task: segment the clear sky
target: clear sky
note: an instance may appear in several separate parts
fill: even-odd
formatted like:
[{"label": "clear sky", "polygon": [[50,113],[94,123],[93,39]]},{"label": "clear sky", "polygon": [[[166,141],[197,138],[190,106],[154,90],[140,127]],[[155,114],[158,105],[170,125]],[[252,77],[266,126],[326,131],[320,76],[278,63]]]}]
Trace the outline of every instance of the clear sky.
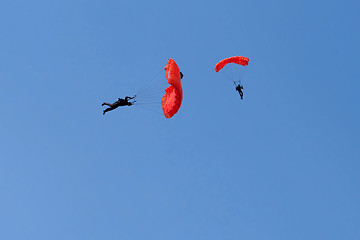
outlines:
[{"label": "clear sky", "polygon": [[[359,75],[360,9],[359,1],[284,1],[243,1],[239,0],[197,1],[33,0],[5,0],[0,3],[0,100],[1,107],[0,130],[0,240],[70,240],[74,239],[169,240],[239,240],[360,239],[360,138]],[[173,118],[167,120],[159,110],[148,110],[140,106],[122,107],[103,116],[101,103],[134,94],[151,81],[165,81],[164,65],[172,57],[185,75],[182,81],[184,96],[181,108]],[[241,100],[232,83],[213,70],[217,61],[235,55],[250,57],[249,65],[243,77],[244,100]]]}]

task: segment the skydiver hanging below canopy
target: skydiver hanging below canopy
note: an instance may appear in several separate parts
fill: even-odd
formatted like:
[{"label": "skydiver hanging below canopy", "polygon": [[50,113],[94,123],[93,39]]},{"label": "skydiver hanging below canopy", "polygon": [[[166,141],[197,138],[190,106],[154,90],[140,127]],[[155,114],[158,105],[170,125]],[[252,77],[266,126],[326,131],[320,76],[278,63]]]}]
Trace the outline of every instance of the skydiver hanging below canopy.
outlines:
[{"label": "skydiver hanging below canopy", "polygon": [[126,96],[125,99],[120,98],[119,97],[117,101],[112,104],[103,102],[102,106],[106,105],[110,107],[104,110],[103,111],[103,115],[107,112],[115,109],[119,107],[120,106],[130,106],[134,104],[135,100],[134,100],[131,102],[128,101],[131,99],[133,99],[137,96],[135,95],[134,97],[130,97]]},{"label": "skydiver hanging below canopy", "polygon": [[235,89],[237,89],[235,90],[239,92],[241,99],[243,99],[243,92],[242,91],[243,87],[239,82],[238,84],[234,83],[236,85]]},{"label": "skydiver hanging below canopy", "polygon": [[[249,61],[249,58],[241,56],[234,56],[232,57],[226,58],[218,62],[215,66],[215,72],[219,72],[222,69],[227,65],[230,64],[230,66],[235,65],[233,66],[240,65],[244,67],[234,67],[233,71],[234,70],[240,70],[247,66]],[[243,93],[242,89],[244,89],[242,85],[241,84],[241,78],[240,76],[236,76],[237,79],[234,81],[234,79],[230,79],[234,82],[235,86],[236,91],[238,91],[241,98],[242,100],[243,98]],[[228,68],[229,70],[233,68]]]}]

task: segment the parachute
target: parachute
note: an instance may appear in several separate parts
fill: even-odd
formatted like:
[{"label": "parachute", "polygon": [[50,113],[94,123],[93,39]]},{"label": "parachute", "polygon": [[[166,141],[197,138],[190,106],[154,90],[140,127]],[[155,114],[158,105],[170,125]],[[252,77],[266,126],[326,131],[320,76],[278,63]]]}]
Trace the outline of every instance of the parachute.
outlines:
[{"label": "parachute", "polygon": [[170,118],[175,114],[177,113],[181,105],[183,96],[182,88],[181,83],[181,76],[179,68],[175,61],[173,59],[169,59],[167,64],[164,69],[165,69],[166,73],[166,78],[170,86],[165,89],[165,93],[161,100],[161,103],[164,114],[166,118]]},{"label": "parachute", "polygon": [[[249,58],[241,56],[234,56],[232,57],[226,58],[218,62],[215,66],[215,72],[220,72],[218,71],[222,70],[221,73],[222,73],[230,80],[234,83],[236,91],[238,91],[240,95],[241,99],[243,99],[243,93],[242,91],[243,87],[241,81],[245,69],[244,67],[247,66],[249,61]],[[245,66],[243,67],[235,66],[234,65],[235,64]],[[227,64],[229,67],[224,68]]]},{"label": "parachute", "polygon": [[235,57],[230,57],[222,60],[217,63],[215,67],[215,72],[219,72],[224,66],[230,63],[233,63],[238,64],[244,66],[248,65],[249,59],[249,58],[241,56],[233,56]]},{"label": "parachute", "polygon": [[180,107],[182,102],[183,94],[181,83],[182,75],[178,66],[173,59],[169,59],[165,67],[165,78],[159,76],[163,74],[163,70],[159,71],[156,75],[152,77],[148,83],[139,89],[136,93],[135,97],[134,105],[157,113],[164,114],[165,118],[170,118],[174,116],[178,111]]}]

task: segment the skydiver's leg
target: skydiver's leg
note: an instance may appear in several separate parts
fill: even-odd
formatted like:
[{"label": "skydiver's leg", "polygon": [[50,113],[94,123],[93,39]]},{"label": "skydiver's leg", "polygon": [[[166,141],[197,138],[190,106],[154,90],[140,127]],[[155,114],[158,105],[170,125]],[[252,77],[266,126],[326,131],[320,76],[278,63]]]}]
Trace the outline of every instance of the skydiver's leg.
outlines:
[{"label": "skydiver's leg", "polygon": [[108,108],[103,111],[103,115],[107,112],[115,109],[116,108],[110,107]]},{"label": "skydiver's leg", "polygon": [[243,99],[243,92],[241,90],[240,95],[241,99]]},{"label": "skydiver's leg", "polygon": [[102,106],[106,105],[112,107],[113,107],[113,104],[107,103],[104,102],[102,105]]}]

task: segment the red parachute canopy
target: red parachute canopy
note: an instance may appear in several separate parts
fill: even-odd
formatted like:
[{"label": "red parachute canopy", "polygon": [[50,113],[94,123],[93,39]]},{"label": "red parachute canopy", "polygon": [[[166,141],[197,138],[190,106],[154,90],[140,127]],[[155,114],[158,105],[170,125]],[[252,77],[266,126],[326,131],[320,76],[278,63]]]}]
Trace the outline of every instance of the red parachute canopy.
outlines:
[{"label": "red parachute canopy", "polygon": [[241,56],[233,56],[235,57],[230,57],[222,60],[217,63],[215,67],[215,72],[219,72],[223,67],[229,63],[233,63],[238,64],[244,66],[248,65],[249,59],[249,58]]},{"label": "red parachute canopy", "polygon": [[169,87],[165,89],[165,93],[161,100],[162,106],[163,111],[166,118],[170,118],[175,114],[177,113],[181,105],[183,96],[182,88],[181,83],[181,79],[179,67],[173,59],[169,59],[167,65],[165,66],[166,76],[167,80],[170,85]]}]

